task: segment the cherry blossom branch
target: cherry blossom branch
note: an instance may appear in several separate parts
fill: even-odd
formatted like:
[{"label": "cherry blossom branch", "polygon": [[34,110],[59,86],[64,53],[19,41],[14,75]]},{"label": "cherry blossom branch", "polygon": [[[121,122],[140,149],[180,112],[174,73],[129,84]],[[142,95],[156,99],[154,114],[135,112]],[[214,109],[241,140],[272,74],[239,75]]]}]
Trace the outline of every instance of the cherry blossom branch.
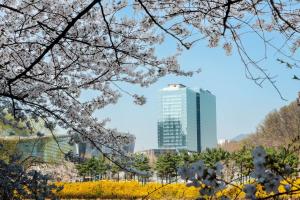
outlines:
[{"label": "cherry blossom branch", "polygon": [[17,9],[10,6],[8,6],[4,4],[0,4],[0,7],[2,7],[10,10],[14,12],[16,12],[20,14],[24,14],[24,13]]},{"label": "cherry blossom branch", "polygon": [[231,0],[228,0],[228,1],[227,5],[228,3],[227,8],[225,15],[223,19],[223,25],[224,29],[222,34],[225,35],[225,34],[227,27],[227,20],[229,16],[231,3]]},{"label": "cherry blossom branch", "polygon": [[74,18],[72,20],[66,27],[58,37],[48,46],[45,49],[42,53],[42,54],[37,57],[26,69],[15,77],[11,79],[8,79],[8,84],[10,84],[17,80],[23,76],[27,74],[27,72],[28,72],[33,69],[34,66],[39,63],[50,50],[63,38],[74,25],[80,18],[86,14],[89,10],[93,8],[93,7],[97,2],[97,0],[94,0]]},{"label": "cherry blossom branch", "polygon": [[138,0],[139,3],[142,7],[146,13],[150,18],[158,27],[169,35],[176,39],[177,41],[187,49],[191,48],[190,47],[190,46],[185,43],[178,37],[176,35],[169,31],[165,28],[158,22],[157,21],[154,17],[149,11],[146,6],[145,6],[141,0]]},{"label": "cherry blossom branch", "polygon": [[284,23],[288,25],[288,27],[295,31],[296,32],[300,33],[300,31],[288,21],[281,15],[281,13],[277,7],[274,2],[274,0],[270,0],[271,5],[273,9],[276,14]]},{"label": "cherry blossom branch", "polygon": [[102,5],[101,0],[98,1],[98,2],[100,6],[101,10],[101,13],[106,26],[106,28],[108,32],[110,42],[115,54],[115,57],[116,61],[121,68],[121,66],[119,59],[118,54],[118,53],[116,49],[115,45],[112,38],[112,33],[111,28],[106,18],[104,9]]}]

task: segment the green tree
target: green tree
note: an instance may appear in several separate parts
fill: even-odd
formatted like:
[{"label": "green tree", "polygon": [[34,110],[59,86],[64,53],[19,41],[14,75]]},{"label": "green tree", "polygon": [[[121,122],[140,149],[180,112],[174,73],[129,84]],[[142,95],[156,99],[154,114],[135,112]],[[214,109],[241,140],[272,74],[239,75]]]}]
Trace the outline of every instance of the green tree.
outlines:
[{"label": "green tree", "polygon": [[108,169],[108,165],[103,157],[98,158],[92,157],[92,158],[88,160],[81,164],[78,164],[76,167],[80,176],[83,176],[84,181],[87,175],[88,176],[93,180],[97,179],[97,175],[98,177],[99,175],[101,180],[107,173]]},{"label": "green tree", "polygon": [[179,155],[172,153],[167,153],[158,157],[155,168],[157,173],[157,176],[161,178],[162,182],[165,180],[168,184],[169,183],[175,178],[177,179],[177,175],[178,168],[180,165],[180,159]]},{"label": "green tree", "polygon": [[[275,173],[280,174],[284,174],[287,170],[296,169],[299,162],[299,159],[297,154],[289,149],[284,147],[276,148],[271,147],[266,149],[267,155],[267,163],[268,163],[266,167],[270,169]],[[252,154],[253,148],[248,148],[244,146],[241,150],[233,152],[230,157],[231,162],[232,162],[230,166],[232,167],[229,174],[231,174],[231,178],[235,178],[238,176],[239,181],[243,183],[247,182],[249,180],[251,172],[253,171],[253,159]],[[227,165],[227,170],[229,167]]]},{"label": "green tree", "polygon": [[294,149],[290,149],[289,147],[281,147],[279,148],[266,148],[266,150],[268,157],[268,167],[274,171],[275,173],[284,174],[289,171],[291,175],[295,174],[290,170],[294,169],[297,169],[299,162],[299,156],[296,150],[296,154],[294,151]]},{"label": "green tree", "polygon": [[183,150],[181,151],[180,151],[178,155],[179,159],[179,165],[181,166],[185,164],[186,163],[190,163],[198,159],[197,156],[196,157],[192,155],[196,155],[195,154],[193,154],[191,155],[188,151],[184,150]]},{"label": "green tree", "polygon": [[138,175],[138,180],[142,182],[143,183],[145,183],[149,178],[152,174],[151,167],[149,163],[149,159],[143,154],[135,154],[134,157],[134,168],[142,172],[146,175]]},{"label": "green tree", "polygon": [[234,152],[231,154],[230,158],[233,162],[231,166],[232,166],[232,170],[230,171],[231,177],[232,178],[236,175],[238,174],[239,178],[239,180],[243,183],[248,180],[250,174],[253,169],[253,162],[252,153],[252,148],[247,148],[244,146],[241,150]]},{"label": "green tree", "polygon": [[110,170],[112,177],[112,178],[116,175],[117,175],[117,179],[119,182],[120,178],[120,173],[122,170],[119,166],[113,163],[110,165]]},{"label": "green tree", "polygon": [[199,160],[203,160],[205,164],[209,167],[213,167],[217,162],[221,161],[225,161],[229,159],[230,153],[220,148],[216,148],[212,149],[207,149],[204,151],[198,154],[198,158]]},{"label": "green tree", "polygon": [[30,130],[23,121],[19,119],[19,120],[14,119],[14,117],[10,114],[2,112],[0,112],[0,136],[8,136],[6,135],[13,136],[11,135],[25,136],[30,134]]},{"label": "green tree", "polygon": [[7,140],[9,141],[2,139],[0,139],[0,160],[2,160],[6,162],[8,161],[10,156],[14,154],[16,154],[17,150],[17,146],[18,142],[17,140]]}]

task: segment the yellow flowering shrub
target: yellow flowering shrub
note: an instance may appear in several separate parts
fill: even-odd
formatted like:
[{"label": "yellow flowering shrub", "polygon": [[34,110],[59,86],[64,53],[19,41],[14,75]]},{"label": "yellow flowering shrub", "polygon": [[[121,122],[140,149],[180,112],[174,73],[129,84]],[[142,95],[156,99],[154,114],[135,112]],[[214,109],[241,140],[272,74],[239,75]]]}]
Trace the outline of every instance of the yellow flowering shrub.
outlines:
[{"label": "yellow flowering shrub", "polygon": [[[58,186],[63,186],[64,188],[59,193],[58,191],[58,196],[63,199],[90,199],[94,198],[105,199],[140,199],[146,196],[150,199],[162,199],[167,200],[180,199],[184,200],[195,199],[199,196],[199,188],[191,187],[187,187],[182,183],[175,183],[163,186],[162,184],[153,182],[143,185],[136,181],[122,181],[118,182],[109,180],[101,180],[103,181],[87,182],[63,183],[57,183]],[[218,198],[224,195],[232,199],[245,199],[245,193],[238,188],[243,188],[242,184],[235,186],[231,186],[217,193],[216,198]],[[257,195],[260,197],[267,197],[268,195],[263,191],[261,186],[257,186]],[[292,181],[288,183],[295,186],[291,188],[293,190],[300,187],[300,179]],[[294,196],[282,195],[282,197],[287,198],[300,199],[300,192],[296,193],[292,195]],[[278,188],[280,193],[286,192],[283,185]],[[282,184],[287,184],[286,182],[282,182]]]},{"label": "yellow flowering shrub", "polygon": [[[280,187],[279,185],[278,192],[281,193],[285,193],[286,191],[284,187],[284,185],[288,184],[292,186],[291,189],[291,191],[296,190],[298,191],[296,192],[291,195],[282,194],[279,196],[283,199],[300,199],[300,178],[298,178],[298,179],[286,181],[282,181]],[[220,197],[224,195],[230,198],[231,199],[245,199],[245,193],[242,191],[243,185],[234,185],[236,186],[231,186],[217,193],[217,197]],[[274,195],[274,193],[267,194],[263,189],[264,188],[260,185],[258,185],[256,189],[258,189],[257,190],[256,194],[258,198],[264,198],[269,197],[272,195]]]},{"label": "yellow flowering shrub", "polygon": [[107,180],[101,180],[103,181],[87,182],[63,183],[57,183],[58,186],[62,186],[64,187],[62,191],[58,192],[58,196],[61,198],[75,198],[80,199],[89,198],[118,199],[138,199],[149,195],[149,199],[195,199],[199,193],[199,189],[192,187],[186,187],[185,184],[170,184],[162,187],[162,184],[156,183],[148,183],[144,185],[141,184],[136,181],[121,181],[119,182]]}]

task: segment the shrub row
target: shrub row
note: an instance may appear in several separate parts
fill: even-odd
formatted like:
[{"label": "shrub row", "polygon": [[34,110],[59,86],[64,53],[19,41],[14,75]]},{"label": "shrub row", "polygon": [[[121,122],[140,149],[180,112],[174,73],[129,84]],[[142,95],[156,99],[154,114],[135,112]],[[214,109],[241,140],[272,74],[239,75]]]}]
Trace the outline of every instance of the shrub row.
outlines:
[{"label": "shrub row", "polygon": [[[166,200],[170,199],[183,199],[181,200],[196,199],[199,195],[199,188],[191,187],[187,187],[182,183],[176,183],[162,186],[164,185],[157,183],[148,183],[144,185],[141,184],[136,181],[122,181],[118,182],[109,180],[101,180],[103,181],[87,182],[63,183],[57,183],[58,186],[63,186],[64,188],[59,193],[58,191],[58,196],[63,199],[97,199],[95,198],[104,199],[140,199],[147,196],[147,199],[162,199]],[[239,199],[245,199],[245,193],[240,190],[243,186],[232,187],[227,188],[222,191],[218,192],[217,197],[220,197],[224,195],[232,199],[236,198]],[[257,187],[257,195],[262,198],[273,194],[267,194],[263,192],[261,187]],[[281,195],[282,197],[287,198],[300,199],[300,191],[291,196]],[[300,188],[300,178],[299,180],[294,181],[292,190],[296,188]],[[279,192],[284,193],[285,191],[284,186],[279,186]]]}]

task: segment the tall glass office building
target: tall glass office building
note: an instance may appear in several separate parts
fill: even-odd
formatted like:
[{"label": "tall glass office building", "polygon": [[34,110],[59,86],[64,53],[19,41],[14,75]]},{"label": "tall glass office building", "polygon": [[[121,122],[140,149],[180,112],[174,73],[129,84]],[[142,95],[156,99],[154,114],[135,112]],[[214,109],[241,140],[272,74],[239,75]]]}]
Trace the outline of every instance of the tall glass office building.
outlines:
[{"label": "tall glass office building", "polygon": [[207,90],[197,89],[192,89],[180,84],[170,84],[169,86],[160,90],[160,117],[158,123],[158,147],[166,149],[186,149],[190,151],[197,151],[199,152],[204,149],[216,147],[217,143],[216,130],[216,97]]}]

